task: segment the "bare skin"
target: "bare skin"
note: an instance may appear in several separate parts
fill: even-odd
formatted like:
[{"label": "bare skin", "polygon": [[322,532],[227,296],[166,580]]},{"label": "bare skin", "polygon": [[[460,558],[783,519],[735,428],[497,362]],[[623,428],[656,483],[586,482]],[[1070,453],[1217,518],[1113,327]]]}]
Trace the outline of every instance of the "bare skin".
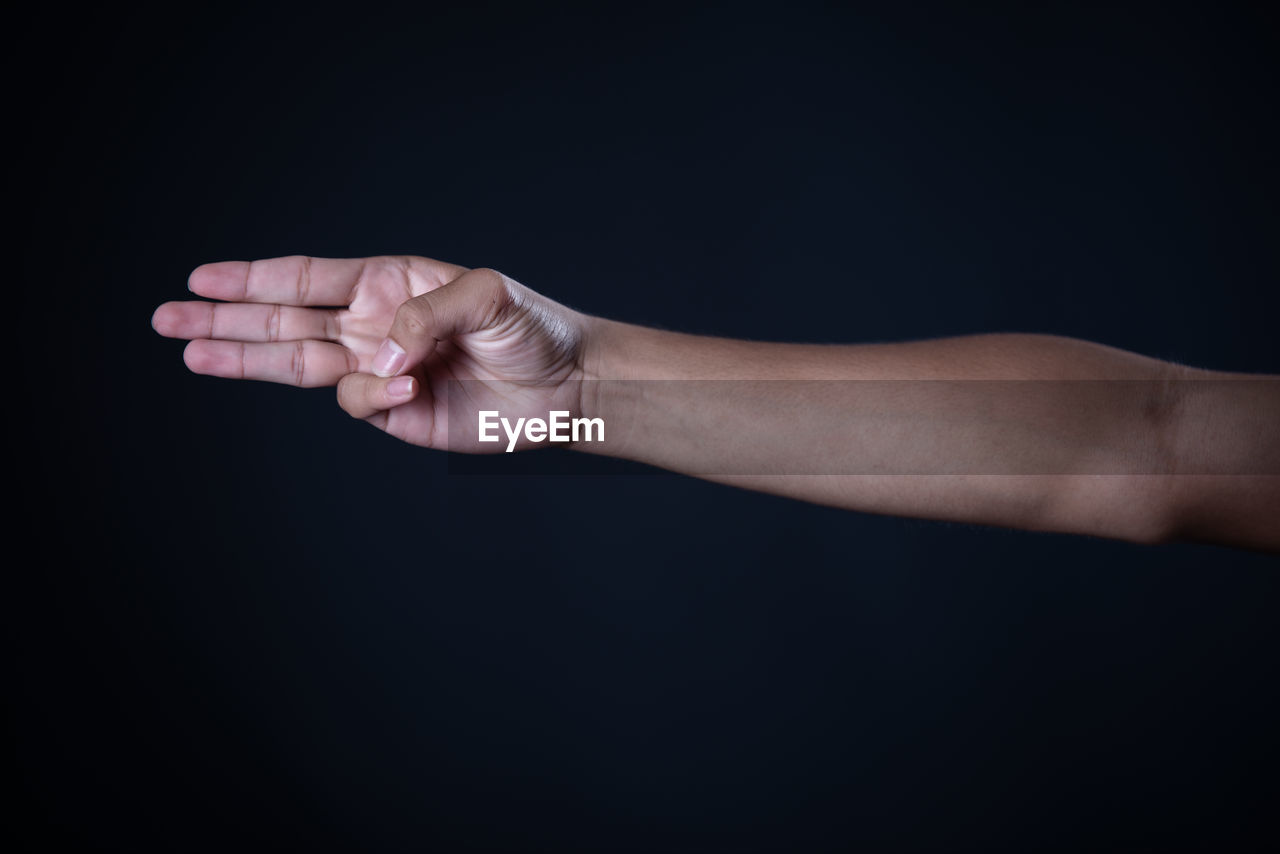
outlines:
[{"label": "bare skin", "polygon": [[[528,395],[527,407],[544,415],[552,404],[578,407],[577,401],[564,401],[557,385],[581,378],[582,337],[588,320],[489,270],[476,271],[424,258],[314,259],[293,257],[252,262],[227,262],[204,265],[193,272],[188,285],[194,294],[226,302],[189,301],[164,303],[153,315],[153,327],[164,336],[190,339],[183,357],[192,372],[220,377],[269,381],[304,387],[338,386],[339,403],[347,412],[413,445],[445,448],[446,383],[451,380],[502,382],[503,393],[476,400],[477,408],[513,408],[512,387],[527,383],[540,387]],[[375,356],[394,323],[410,354],[395,380],[374,376]],[[433,293],[433,300],[414,299]]]},{"label": "bare skin", "polygon": [[[309,387],[336,386],[342,409],[411,444],[463,452],[498,452],[447,422],[473,424],[477,411],[494,409],[509,417],[545,417],[551,409],[606,418],[611,441],[581,449],[629,458],[709,479],[853,510],[1104,536],[1149,543],[1188,539],[1280,551],[1280,377],[1194,370],[1084,341],[1041,335],[988,335],[893,344],[831,346],[750,342],[685,335],[618,323],[569,310],[493,270],[466,268],[424,258],[315,259],[292,257],[205,265],[191,273],[189,290],[209,301],[169,302],[156,309],[152,324],[161,335],[189,340],[184,361],[196,373]],[[708,442],[727,422],[737,425],[732,443]]]}]

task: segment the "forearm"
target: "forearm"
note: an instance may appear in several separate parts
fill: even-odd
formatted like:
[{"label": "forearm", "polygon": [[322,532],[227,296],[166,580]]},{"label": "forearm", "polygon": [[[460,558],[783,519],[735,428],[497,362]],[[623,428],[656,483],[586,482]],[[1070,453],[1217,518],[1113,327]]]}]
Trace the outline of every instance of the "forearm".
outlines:
[{"label": "forearm", "polygon": [[[610,423],[612,440],[592,449],[735,485],[862,511],[1157,541],[1183,533],[1266,545],[1266,515],[1222,536],[1223,520],[1204,525],[1207,490],[1258,515],[1257,499],[1275,498],[1277,476],[1243,477],[1246,473],[1280,472],[1274,459],[1259,466],[1253,445],[1268,442],[1267,414],[1280,415],[1275,393],[1256,394],[1242,415],[1236,390],[1224,401],[1218,383],[1202,383],[1189,395],[1188,380],[1222,377],[1086,342],[1048,336],[994,335],[892,344],[837,346],[772,344],[690,336],[602,321],[592,324],[589,343],[587,407]],[[1186,427],[1213,421],[1225,444],[1208,457]],[[1252,430],[1249,448],[1231,448]]]}]

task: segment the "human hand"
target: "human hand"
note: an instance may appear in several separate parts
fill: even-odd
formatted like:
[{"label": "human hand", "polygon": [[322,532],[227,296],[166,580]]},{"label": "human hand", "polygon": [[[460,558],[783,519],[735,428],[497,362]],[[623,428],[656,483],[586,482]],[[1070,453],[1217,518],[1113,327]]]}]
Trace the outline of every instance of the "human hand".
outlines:
[{"label": "human hand", "polygon": [[454,423],[475,425],[478,410],[500,410],[504,416],[545,418],[552,409],[580,413],[583,356],[590,318],[557,304],[493,270],[467,268],[419,257],[388,256],[363,259],[325,259],[296,256],[251,262],[223,262],[203,265],[190,274],[189,287],[196,295],[220,301],[166,302],[155,311],[151,324],[161,335],[189,340],[183,358],[192,372],[211,376],[269,381],[304,387],[337,386],[339,404],[348,412],[407,442],[428,447],[477,452],[504,451],[505,443],[479,444],[475,430],[455,430],[451,445],[448,428],[450,380],[466,381],[454,396]]}]

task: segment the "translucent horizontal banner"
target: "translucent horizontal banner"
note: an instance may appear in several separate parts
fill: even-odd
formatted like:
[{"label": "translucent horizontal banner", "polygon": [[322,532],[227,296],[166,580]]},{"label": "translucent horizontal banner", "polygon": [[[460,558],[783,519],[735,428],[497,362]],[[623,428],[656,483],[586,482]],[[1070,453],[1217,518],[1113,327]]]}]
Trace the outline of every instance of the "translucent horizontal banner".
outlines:
[{"label": "translucent horizontal banner", "polygon": [[[644,466],[590,463],[583,456],[612,458],[701,476],[786,475],[1280,475],[1280,381],[1273,379],[1170,380],[610,380],[527,383],[500,381],[450,381],[448,389],[449,472],[456,474],[612,474],[645,472]],[[499,458],[479,463],[464,458],[473,455]]]}]

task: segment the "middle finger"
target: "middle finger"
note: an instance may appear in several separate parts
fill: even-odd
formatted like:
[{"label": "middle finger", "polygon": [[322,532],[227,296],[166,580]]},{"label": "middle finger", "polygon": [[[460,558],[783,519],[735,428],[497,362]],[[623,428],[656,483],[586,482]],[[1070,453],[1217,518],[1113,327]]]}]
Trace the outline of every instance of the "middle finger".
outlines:
[{"label": "middle finger", "polygon": [[262,342],[304,340],[337,340],[341,328],[337,310],[305,308],[276,304],[216,303],[200,301],[178,301],[162,304],[153,315],[153,325],[157,332],[168,337],[187,339],[206,339]]}]

